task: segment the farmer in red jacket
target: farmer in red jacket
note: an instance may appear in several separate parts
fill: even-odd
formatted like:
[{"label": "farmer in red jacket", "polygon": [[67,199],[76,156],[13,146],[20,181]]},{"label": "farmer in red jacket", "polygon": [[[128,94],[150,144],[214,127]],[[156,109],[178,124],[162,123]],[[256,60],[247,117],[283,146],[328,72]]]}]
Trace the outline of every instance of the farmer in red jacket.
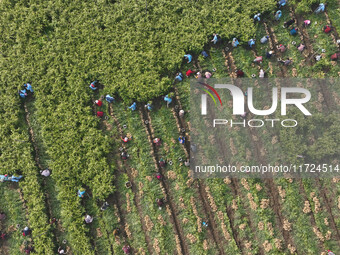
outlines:
[{"label": "farmer in red jacket", "polygon": [[22,232],[23,236],[27,236],[31,234],[31,230],[26,226],[23,230]]},{"label": "farmer in red jacket", "polygon": [[194,75],[194,70],[193,72],[190,68],[186,73],[187,78],[188,77],[192,75],[193,73]]},{"label": "farmer in red jacket", "polygon": [[333,60],[334,61],[339,59],[340,57],[340,53],[333,53],[335,54],[331,55],[331,60]]},{"label": "farmer in red jacket", "polygon": [[96,100],[95,102],[96,106],[97,106],[101,107],[102,105],[102,101],[100,100]]},{"label": "farmer in red jacket", "polygon": [[326,33],[330,33],[331,31],[331,27],[329,25],[325,25],[327,26],[324,26],[324,32]]}]

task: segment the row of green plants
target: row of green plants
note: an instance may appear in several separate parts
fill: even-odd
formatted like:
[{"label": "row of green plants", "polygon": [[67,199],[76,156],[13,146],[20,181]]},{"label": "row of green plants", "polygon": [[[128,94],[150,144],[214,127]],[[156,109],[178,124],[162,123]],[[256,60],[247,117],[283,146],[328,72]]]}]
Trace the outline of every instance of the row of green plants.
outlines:
[{"label": "row of green plants", "polygon": [[1,184],[0,189],[0,203],[1,205],[0,210],[8,217],[1,222],[0,230],[2,234],[5,233],[6,235],[6,242],[2,241],[3,243],[0,249],[0,253],[6,253],[6,251],[12,254],[19,254],[20,250],[20,246],[24,243],[24,238],[21,233],[21,229],[17,227],[17,224],[23,225],[27,225],[27,220],[25,212],[23,209],[24,204],[20,197],[20,193],[15,189],[9,188],[7,184]]},{"label": "row of green plants", "polygon": [[[132,112],[122,103],[115,103],[113,106],[113,113],[118,120],[125,133],[120,135],[125,135],[129,133],[134,137],[125,146],[129,157],[126,163],[128,166],[125,171],[131,171],[131,169],[137,172],[132,181],[136,187],[136,191],[140,194],[135,194],[129,190],[130,197],[138,196],[140,201],[140,205],[142,209],[142,215],[143,219],[139,219],[145,221],[145,217],[149,217],[151,224],[146,223],[148,229],[149,229],[147,233],[151,239],[152,245],[158,247],[160,253],[172,252],[179,250],[176,246],[174,226],[172,223],[173,212],[168,212],[168,210],[164,208],[160,211],[155,200],[164,197],[163,188],[155,177],[157,171],[151,154],[150,153],[151,149],[146,132],[139,114],[138,112]],[[135,248],[143,247],[146,243],[141,240],[135,240]],[[130,180],[126,175],[126,181]],[[164,221],[163,223],[160,219],[160,216]]]},{"label": "row of green plants", "polygon": [[[205,209],[200,201],[202,198],[198,196],[199,190],[192,187],[194,184],[188,184],[188,181],[194,181],[191,176],[188,168],[183,163],[186,158],[183,146],[178,141],[178,137],[183,134],[188,140],[187,132],[179,134],[175,119],[172,112],[175,109],[168,108],[164,105],[158,109],[149,113],[152,121],[152,126],[154,130],[154,136],[162,139],[164,144],[159,149],[159,157],[166,157],[168,162],[171,160],[173,164],[167,168],[167,171],[174,171],[178,177],[174,180],[168,180],[172,191],[172,195],[177,206],[180,210],[181,215],[191,215],[187,224],[191,225],[191,229],[183,224],[185,235],[192,234],[198,239],[194,244],[191,244],[193,251],[197,252],[203,252],[202,247],[200,247],[208,237],[207,230],[202,224],[203,221],[208,221],[208,212],[204,213]],[[235,252],[237,248],[233,240],[232,240],[221,247],[224,251]],[[197,209],[196,217],[192,216],[193,205],[190,201],[194,201],[195,206]],[[206,252],[217,249],[216,244],[211,244],[209,248]],[[185,204],[186,207],[190,208],[189,210],[185,210],[185,208],[181,208],[181,203]],[[220,237],[223,232],[219,231]],[[180,198],[185,200],[182,202]],[[224,243],[222,239],[220,243]]]},{"label": "row of green plants", "polygon": [[[225,233],[224,238],[229,233],[229,238],[233,237],[229,244],[235,244],[234,242],[239,241],[238,247],[234,248],[234,252],[247,252],[253,254],[257,254],[259,251],[259,244],[250,225],[249,211],[245,205],[245,200],[238,194],[234,194],[239,190],[235,187],[236,191],[232,191],[232,187],[237,180],[231,180],[225,176],[219,176],[221,177],[225,177],[225,179],[219,178],[211,178],[203,173],[195,173],[195,177],[201,178],[206,177],[208,178],[204,180],[205,185],[210,189],[214,202],[210,201],[211,209],[216,213],[215,218],[216,222],[224,223],[227,227],[228,233]],[[214,158],[222,159],[218,156],[223,152],[226,159],[230,159],[231,151],[229,147],[226,151],[216,144],[218,138],[209,136],[208,140],[196,132],[202,132],[202,130],[206,130],[208,123],[201,121],[201,116],[197,115],[197,111],[190,111],[191,125],[198,131],[191,131],[191,142],[197,144],[199,150],[194,155],[195,159],[190,163],[194,165],[201,165],[200,162],[209,155],[216,155]],[[222,212],[224,217],[220,220],[218,212]],[[247,244],[251,242],[252,244],[250,248]],[[234,240],[235,236],[239,240]],[[217,162],[210,162],[215,164]]]},{"label": "row of green plants", "polygon": [[[28,238],[19,238],[22,229],[27,224],[32,230],[32,238],[36,247],[35,252],[39,254],[53,254],[54,245],[53,240],[54,240],[46,210],[45,200],[45,196],[41,188],[41,180],[38,178],[39,172],[33,157],[33,148],[30,142],[22,103],[16,96],[16,92],[14,88],[3,88],[0,94],[2,102],[1,109],[3,118],[1,122],[0,138],[1,152],[0,158],[1,168],[1,174],[15,175],[16,176],[22,175],[23,179],[20,180],[19,185],[27,209],[26,214],[27,220],[17,218],[15,213],[7,215],[10,220],[19,220],[15,223],[20,227],[13,226],[19,230],[11,234],[14,240],[21,242]],[[0,77],[3,84],[6,84],[6,80],[10,78],[9,73],[3,72]],[[2,184],[1,190],[10,188],[10,183],[6,182]],[[11,201],[6,201],[5,205],[12,207]],[[17,254],[19,250],[14,250],[12,254]],[[14,199],[13,203],[18,203]],[[21,244],[16,244],[16,248]],[[15,218],[11,219],[12,215]]]}]

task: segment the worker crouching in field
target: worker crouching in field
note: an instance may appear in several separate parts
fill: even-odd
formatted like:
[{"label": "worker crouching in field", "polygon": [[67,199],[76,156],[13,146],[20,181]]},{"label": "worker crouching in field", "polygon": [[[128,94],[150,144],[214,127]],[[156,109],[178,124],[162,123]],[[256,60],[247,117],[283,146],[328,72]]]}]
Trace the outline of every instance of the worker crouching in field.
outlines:
[{"label": "worker crouching in field", "polygon": [[46,170],[42,170],[40,171],[41,175],[46,177],[50,176],[50,170],[48,169],[44,169]]},{"label": "worker crouching in field", "polygon": [[184,136],[180,136],[178,139],[181,144],[185,144],[185,137]]},{"label": "worker crouching in field", "polygon": [[274,54],[274,51],[270,50],[271,51],[267,51],[266,54],[266,58],[270,59]]},{"label": "worker crouching in field", "polygon": [[300,43],[298,47],[297,45],[297,49],[299,50],[299,52],[303,53],[301,52],[305,49],[305,45],[301,43]]},{"label": "worker crouching in field", "polygon": [[180,72],[178,72],[175,77],[175,80],[181,82],[183,79],[183,74]]},{"label": "worker crouching in field", "polygon": [[281,44],[276,48],[282,53],[284,53],[286,51],[286,47],[282,44]]},{"label": "worker crouching in field", "polygon": [[248,45],[251,49],[255,44],[255,39],[250,39],[248,42]]},{"label": "worker crouching in field", "polygon": [[34,93],[33,89],[30,83],[26,83],[25,85],[24,83],[24,88],[29,92]]},{"label": "worker crouching in field", "polygon": [[59,247],[58,250],[58,254],[67,254],[67,250],[66,252],[65,249],[61,247]]},{"label": "worker crouching in field", "polygon": [[325,4],[324,3],[320,3],[316,10],[314,11],[317,15],[318,14],[325,11]]},{"label": "worker crouching in field", "polygon": [[102,111],[97,111],[96,115],[97,117],[102,118],[104,116],[104,112]]},{"label": "worker crouching in field", "polygon": [[204,58],[208,58],[209,56],[207,52],[203,50],[201,53],[201,54]]},{"label": "worker crouching in field", "polygon": [[193,74],[194,74],[194,70],[193,72],[190,68],[186,73],[186,76],[189,77]]},{"label": "worker crouching in field", "polygon": [[265,74],[264,70],[262,69],[260,69],[259,74],[259,78],[264,78]]},{"label": "worker crouching in field", "polygon": [[268,42],[269,36],[263,36],[260,40],[261,44],[264,44]]},{"label": "worker crouching in field", "polygon": [[206,71],[205,74],[205,78],[207,79],[211,78],[212,74],[210,71]]},{"label": "worker crouching in field", "polygon": [[23,236],[29,236],[31,233],[32,232],[30,228],[29,230],[29,227],[26,226],[23,230],[22,233]]},{"label": "worker crouching in field", "polygon": [[187,64],[188,62],[189,64],[192,60],[192,55],[190,54],[185,54],[184,57],[187,61],[188,60]]},{"label": "worker crouching in field", "polygon": [[239,69],[235,71],[236,74],[238,78],[244,77],[244,72],[241,70]]},{"label": "worker crouching in field", "polygon": [[327,26],[324,26],[323,31],[326,33],[330,33],[332,29],[329,25],[325,25]]},{"label": "worker crouching in field", "polygon": [[219,41],[219,37],[218,34],[214,33],[213,35],[213,39],[210,41],[213,42],[215,44]]},{"label": "worker crouching in field", "polygon": [[24,88],[23,90],[19,90],[19,92],[18,92],[20,97],[22,98],[26,98],[27,96],[28,95],[26,90]]},{"label": "worker crouching in field", "polygon": [[22,177],[21,175],[17,177],[13,175],[11,177],[6,174],[4,175],[0,175],[0,182],[9,181],[15,182],[19,182],[19,181]]},{"label": "worker crouching in field", "polygon": [[153,108],[152,103],[153,102],[149,102],[144,106],[148,111],[152,111]]},{"label": "worker crouching in field", "polygon": [[280,62],[286,66],[290,65],[291,63],[292,65],[292,60],[289,58],[285,59],[287,60],[280,60]]},{"label": "worker crouching in field", "polygon": [[161,139],[159,138],[155,138],[154,137],[153,142],[156,146],[160,146],[161,144]]},{"label": "worker crouching in field", "polygon": [[89,86],[93,91],[97,90],[97,87],[98,81],[95,81],[91,82],[90,86]]},{"label": "worker crouching in field", "polygon": [[124,143],[126,143],[132,140],[132,135],[129,133],[127,133],[125,137],[122,136],[121,138]]},{"label": "worker crouching in field", "polygon": [[286,5],[287,1],[288,0],[279,0],[277,4],[277,7],[280,8],[281,8]]},{"label": "worker crouching in field", "polygon": [[233,38],[232,45],[233,47],[237,47],[239,44],[239,40],[238,42],[237,38]]},{"label": "worker crouching in field", "polygon": [[333,53],[335,54],[331,55],[331,60],[335,61],[339,59],[340,59],[340,53]]},{"label": "worker crouching in field", "polygon": [[78,197],[83,198],[85,194],[85,190],[78,190],[77,195],[78,193]]},{"label": "worker crouching in field", "polygon": [[290,31],[290,35],[295,36],[297,35],[298,28],[292,28]]},{"label": "worker crouching in field", "polygon": [[135,111],[137,106],[136,102],[135,102],[129,107],[127,107],[133,111]]},{"label": "worker crouching in field", "polygon": [[279,10],[275,13],[274,17],[275,15],[275,20],[277,20],[277,21],[281,18],[282,14],[282,12],[283,11]]},{"label": "worker crouching in field", "polygon": [[162,157],[159,161],[159,165],[162,169],[163,168],[166,166],[166,163],[164,159]]},{"label": "worker crouching in field", "polygon": [[108,209],[109,205],[109,203],[105,201],[101,207],[101,209],[100,207],[101,211],[103,211],[107,209]]},{"label": "worker crouching in field", "polygon": [[164,199],[162,198],[157,198],[156,201],[157,205],[159,209],[160,211],[164,205]]},{"label": "worker crouching in field", "polygon": [[102,105],[102,101],[100,100],[96,100],[95,103],[96,106],[101,107]]},{"label": "worker crouching in field", "polygon": [[160,181],[163,179],[163,175],[162,177],[161,173],[156,173],[155,176],[156,179]]},{"label": "worker crouching in field", "polygon": [[169,95],[166,95],[164,98],[164,101],[167,102],[167,108],[168,106],[172,101],[172,99],[173,98],[169,97]]},{"label": "worker crouching in field", "polygon": [[125,255],[126,254],[130,254],[131,252],[131,247],[129,245],[125,245],[122,249]]},{"label": "worker crouching in field", "polygon": [[86,215],[84,219],[84,221],[87,223],[85,224],[89,224],[92,223],[93,219],[94,218],[89,215]]},{"label": "worker crouching in field", "polygon": [[121,159],[123,160],[127,160],[129,156],[124,150],[121,154]]},{"label": "worker crouching in field", "polygon": [[106,95],[105,98],[105,100],[109,103],[113,103],[115,99],[111,96],[110,95]]},{"label": "worker crouching in field", "polygon": [[263,60],[263,57],[261,56],[256,57],[253,61],[255,63],[261,64]]}]

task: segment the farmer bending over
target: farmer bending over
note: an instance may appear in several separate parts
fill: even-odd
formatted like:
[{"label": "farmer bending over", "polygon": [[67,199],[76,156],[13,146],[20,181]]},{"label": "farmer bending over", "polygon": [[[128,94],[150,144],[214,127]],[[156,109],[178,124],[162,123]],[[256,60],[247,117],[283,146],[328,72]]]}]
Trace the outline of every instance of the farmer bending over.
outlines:
[{"label": "farmer bending over", "polygon": [[99,81],[93,81],[95,82],[91,82],[90,86],[89,86],[93,91],[97,89],[97,86],[96,86],[98,82]]},{"label": "farmer bending over", "polygon": [[185,53],[184,58],[188,60],[187,64],[188,62],[189,64],[192,60],[192,55],[188,54],[186,54]]},{"label": "farmer bending over", "polygon": [[137,110],[136,109],[136,102],[135,102],[129,107],[127,107],[133,111]]},{"label": "farmer bending over", "polygon": [[115,99],[109,95],[106,95],[105,100],[109,103],[113,103]]}]

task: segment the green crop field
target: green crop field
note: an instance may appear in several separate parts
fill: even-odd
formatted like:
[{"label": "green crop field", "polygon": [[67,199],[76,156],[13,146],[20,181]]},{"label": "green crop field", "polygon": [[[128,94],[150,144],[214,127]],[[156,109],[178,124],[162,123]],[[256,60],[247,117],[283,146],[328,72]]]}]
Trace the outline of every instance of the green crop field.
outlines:
[{"label": "green crop field", "polygon": [[[243,79],[236,77],[236,70],[242,70],[246,78],[257,77],[262,68],[275,87],[282,87],[279,78],[334,78],[333,83],[317,87],[308,80],[298,86],[310,89],[315,102],[309,107],[315,114],[307,119],[292,111],[292,116],[299,120],[299,127],[292,129],[269,128],[230,128],[223,138],[211,137],[203,141],[209,154],[217,153],[220,144],[226,144],[225,159],[233,165],[277,164],[281,162],[299,165],[311,161],[340,165],[340,83],[340,60],[331,60],[332,55],[340,51],[340,1],[326,0],[326,10],[318,14],[312,12],[319,6],[320,0],[290,0],[282,9],[282,17],[276,21],[277,0],[160,1],[60,0],[0,0],[0,176],[23,176],[18,182],[0,181],[0,211],[7,216],[0,220],[0,254],[24,254],[28,248],[32,254],[53,255],[64,249],[69,254],[124,254],[123,248],[129,246],[132,254],[224,254],[294,254],[327,255],[328,250],[340,255],[340,178],[218,178],[196,179],[185,162],[190,156],[190,137],[206,123],[190,109],[190,79],[184,75],[188,69],[203,73],[208,70],[217,78]],[[262,109],[268,107],[266,98],[271,94],[269,85],[263,93],[255,92],[256,106]],[[18,95],[24,83],[30,83],[35,91],[23,99]],[[298,35],[292,36],[283,24],[293,18]],[[288,67],[277,60],[291,58],[293,62]],[[177,72],[183,72],[183,81],[174,81]],[[21,233],[26,225],[32,231],[27,237]],[[212,43],[213,33],[219,33],[219,43]],[[109,104],[105,99],[106,94],[113,96],[116,100]],[[261,20],[255,23],[252,16],[261,12]],[[91,90],[89,85],[98,79],[97,90]],[[241,45],[233,47],[230,42],[237,37]],[[190,53],[194,59],[189,63],[182,57]],[[173,99],[169,105],[162,99],[166,94]],[[252,62],[258,56],[264,56],[260,65]],[[324,25],[332,25],[330,34],[323,31]],[[84,221],[86,215],[93,216],[93,221],[88,224]],[[130,133],[133,139],[125,143],[122,138]],[[250,48],[247,41],[256,38],[256,45]],[[42,176],[41,171],[48,168],[52,175]],[[302,53],[296,48],[300,43],[306,45]],[[262,44],[259,39],[268,35],[268,43]],[[275,54],[268,60],[265,56],[271,49]],[[287,47],[284,53],[278,49],[280,43]],[[185,144],[178,143],[180,135],[186,138]],[[95,105],[98,98],[104,102],[102,106]],[[83,197],[78,196],[79,189],[86,191]],[[155,137],[162,139],[159,146],[154,141]],[[105,201],[109,205],[104,211],[101,207]],[[204,49],[209,56],[205,59],[201,53]],[[305,19],[311,21],[310,26],[304,26]],[[152,104],[152,111],[145,107],[146,103]],[[232,115],[231,109],[226,108],[226,115]],[[232,106],[232,99],[228,97],[227,105]],[[162,198],[164,203],[160,205],[155,201]],[[162,168],[161,160],[166,160],[166,166]],[[136,110],[129,108],[136,101]],[[127,159],[120,157],[126,151]],[[180,117],[180,109],[186,112]],[[102,117],[95,116],[100,110]]]}]

